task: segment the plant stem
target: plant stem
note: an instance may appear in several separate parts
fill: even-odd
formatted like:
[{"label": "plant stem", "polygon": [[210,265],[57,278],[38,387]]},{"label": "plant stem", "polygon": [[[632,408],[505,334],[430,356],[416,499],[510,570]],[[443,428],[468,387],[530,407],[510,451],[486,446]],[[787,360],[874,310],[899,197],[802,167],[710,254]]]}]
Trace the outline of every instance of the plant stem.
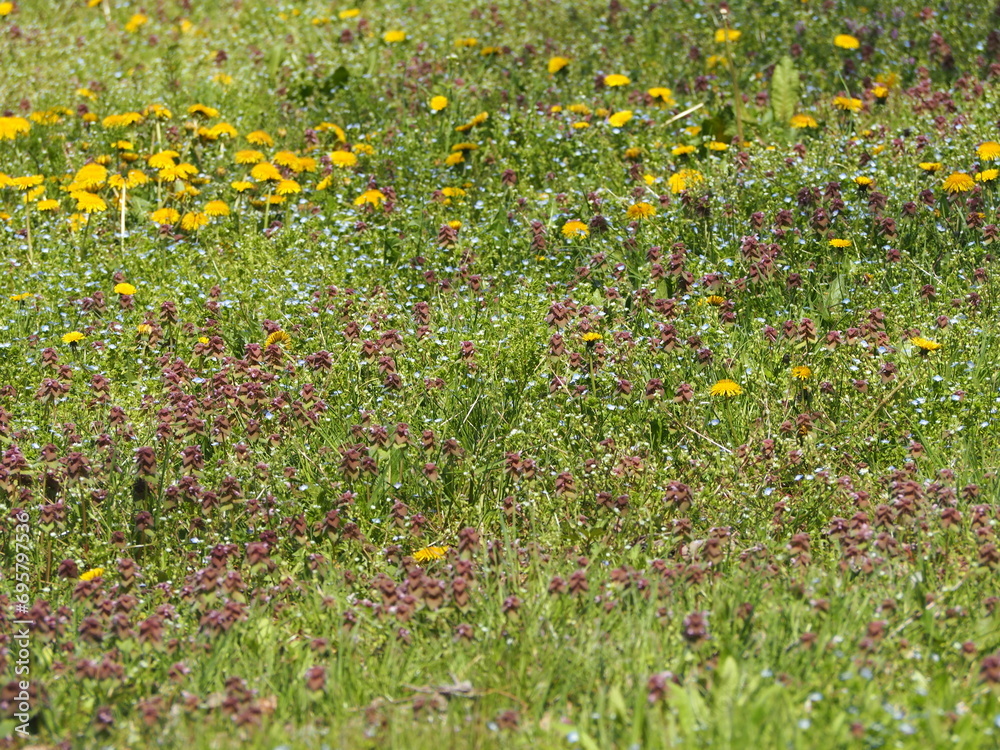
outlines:
[{"label": "plant stem", "polygon": [[734,106],[736,119],[738,147],[744,142],[743,128],[742,107],[742,95],[739,86],[735,60],[732,54],[730,38],[730,28],[728,18],[728,13],[724,13],[723,16],[725,35],[726,57],[730,73],[733,86],[734,98]]},{"label": "plant stem", "polygon": [[120,222],[119,226],[120,234],[120,250],[123,257],[124,257],[125,247],[125,229],[126,207],[126,187],[123,183],[120,196]]},{"label": "plant stem", "polygon": [[28,259],[29,265],[33,268],[35,264],[34,261],[33,246],[30,217],[30,202],[25,199],[25,214],[26,236],[28,252]]}]

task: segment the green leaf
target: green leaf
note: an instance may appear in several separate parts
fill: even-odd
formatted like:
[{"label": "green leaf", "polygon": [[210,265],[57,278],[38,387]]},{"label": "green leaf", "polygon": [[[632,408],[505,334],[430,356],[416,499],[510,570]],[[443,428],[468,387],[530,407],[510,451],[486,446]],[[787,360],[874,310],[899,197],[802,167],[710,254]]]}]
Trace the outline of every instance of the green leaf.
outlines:
[{"label": "green leaf", "polygon": [[702,129],[704,134],[712,136],[713,140],[727,142],[735,133],[735,116],[731,107],[728,104],[719,110],[715,115],[702,121]]},{"label": "green leaf", "polygon": [[349,71],[345,67],[341,65],[329,76],[327,77],[326,82],[330,88],[340,88],[346,86],[350,77]]},{"label": "green leaf", "polygon": [[620,689],[616,686],[612,686],[608,692],[607,698],[609,706],[619,720],[624,720],[629,716],[624,697]]},{"label": "green leaf", "polygon": [[772,109],[775,120],[783,125],[787,125],[795,113],[798,98],[799,80],[798,73],[790,56],[784,55],[775,68],[771,79],[770,94]]}]

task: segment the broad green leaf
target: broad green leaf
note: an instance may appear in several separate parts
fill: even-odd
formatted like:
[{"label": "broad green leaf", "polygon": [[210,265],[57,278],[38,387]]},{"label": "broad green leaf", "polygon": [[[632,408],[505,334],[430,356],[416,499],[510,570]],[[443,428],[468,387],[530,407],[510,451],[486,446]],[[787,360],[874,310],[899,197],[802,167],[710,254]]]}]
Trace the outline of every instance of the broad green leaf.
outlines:
[{"label": "broad green leaf", "polygon": [[790,56],[784,55],[775,68],[771,79],[770,94],[772,108],[776,122],[787,125],[795,113],[798,98],[799,80],[798,73]]}]

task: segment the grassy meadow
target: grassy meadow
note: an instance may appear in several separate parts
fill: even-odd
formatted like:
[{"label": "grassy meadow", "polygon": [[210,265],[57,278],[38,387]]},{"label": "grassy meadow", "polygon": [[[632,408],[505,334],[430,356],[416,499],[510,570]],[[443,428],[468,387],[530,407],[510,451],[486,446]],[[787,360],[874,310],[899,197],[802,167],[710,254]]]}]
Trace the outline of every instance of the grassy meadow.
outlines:
[{"label": "grassy meadow", "polygon": [[20,0],[0,3],[0,748],[782,748],[987,748],[1000,746],[1000,419],[1000,131],[1000,7],[984,2],[542,0],[331,2],[316,0]]}]

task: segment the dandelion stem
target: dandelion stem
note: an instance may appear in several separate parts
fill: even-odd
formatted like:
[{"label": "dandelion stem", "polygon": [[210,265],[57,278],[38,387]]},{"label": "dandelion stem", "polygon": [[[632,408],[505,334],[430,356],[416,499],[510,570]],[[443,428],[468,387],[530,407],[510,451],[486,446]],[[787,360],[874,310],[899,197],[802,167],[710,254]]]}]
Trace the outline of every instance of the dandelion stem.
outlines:
[{"label": "dandelion stem", "polygon": [[124,254],[125,248],[125,229],[126,207],[126,187],[123,183],[120,198],[120,223],[119,227],[120,233],[120,245],[121,253]]},{"label": "dandelion stem", "polygon": [[733,86],[733,95],[737,132],[737,138],[738,144],[742,144],[744,140],[743,131],[742,104],[742,95],[738,81],[738,73],[731,46],[728,13],[723,13],[723,20],[725,32],[725,36],[726,56]]},{"label": "dandelion stem", "polygon": [[30,202],[26,200],[25,203],[25,214],[26,236],[28,255],[28,260],[29,264],[33,269],[34,265],[33,243],[31,229],[30,210]]}]

